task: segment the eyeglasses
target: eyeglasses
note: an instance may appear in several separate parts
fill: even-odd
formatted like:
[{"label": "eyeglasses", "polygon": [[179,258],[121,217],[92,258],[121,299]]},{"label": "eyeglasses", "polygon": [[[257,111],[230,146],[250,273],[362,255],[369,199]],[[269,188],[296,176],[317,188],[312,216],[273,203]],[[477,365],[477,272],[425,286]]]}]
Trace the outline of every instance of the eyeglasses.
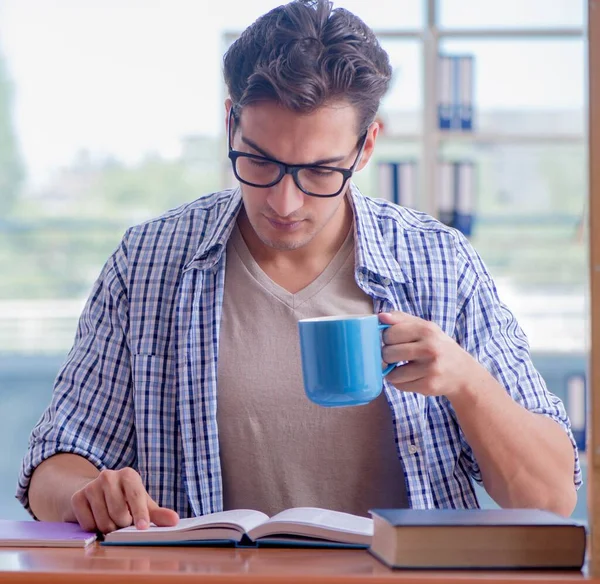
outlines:
[{"label": "eyeglasses", "polygon": [[228,156],[231,161],[236,178],[242,183],[259,188],[269,188],[280,182],[286,174],[290,174],[298,188],[307,195],[318,197],[335,197],[342,192],[347,182],[352,176],[363,152],[368,133],[363,137],[355,161],[349,169],[323,165],[302,164],[298,165],[290,165],[272,158],[233,150],[231,133],[233,117],[233,106],[229,112],[228,133]]}]

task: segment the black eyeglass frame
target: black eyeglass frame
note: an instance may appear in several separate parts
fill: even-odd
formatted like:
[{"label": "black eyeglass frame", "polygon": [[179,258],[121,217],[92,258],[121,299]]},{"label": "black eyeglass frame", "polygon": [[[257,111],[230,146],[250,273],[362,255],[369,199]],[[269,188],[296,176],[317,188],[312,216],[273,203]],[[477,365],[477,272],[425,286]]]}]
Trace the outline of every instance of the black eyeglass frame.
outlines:
[{"label": "black eyeglass frame", "polygon": [[[360,146],[355,160],[350,168],[345,168],[323,165],[306,164],[290,165],[273,158],[237,151],[232,148],[232,138],[231,134],[232,126],[232,122],[234,118],[233,107],[231,107],[229,112],[228,129],[228,156],[231,161],[234,174],[241,183],[258,188],[269,188],[275,185],[281,181],[285,175],[290,174],[293,178],[295,184],[302,192],[309,196],[324,198],[329,198],[338,196],[344,189],[348,181],[353,175],[362,155],[368,135],[368,131],[360,141],[359,139]],[[332,194],[318,194],[308,191],[302,187],[298,178],[298,171],[309,168],[324,171],[335,171],[340,172],[343,176],[343,181],[339,190]],[[273,181],[265,185],[261,184],[256,184],[243,179],[238,175],[236,164],[238,158],[247,158],[264,162],[272,163],[278,166],[279,170],[279,176]]]}]

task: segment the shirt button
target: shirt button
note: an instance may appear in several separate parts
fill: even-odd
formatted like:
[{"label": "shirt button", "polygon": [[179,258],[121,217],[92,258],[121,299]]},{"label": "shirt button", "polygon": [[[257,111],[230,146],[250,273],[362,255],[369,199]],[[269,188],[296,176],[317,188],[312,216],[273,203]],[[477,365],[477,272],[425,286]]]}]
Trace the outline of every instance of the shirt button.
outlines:
[{"label": "shirt button", "polygon": [[384,286],[389,286],[391,284],[391,280],[388,278],[383,278],[382,282]]},{"label": "shirt button", "polygon": [[418,451],[419,450],[417,446],[413,444],[412,444],[408,446],[408,451],[412,456],[412,454],[416,454]]}]

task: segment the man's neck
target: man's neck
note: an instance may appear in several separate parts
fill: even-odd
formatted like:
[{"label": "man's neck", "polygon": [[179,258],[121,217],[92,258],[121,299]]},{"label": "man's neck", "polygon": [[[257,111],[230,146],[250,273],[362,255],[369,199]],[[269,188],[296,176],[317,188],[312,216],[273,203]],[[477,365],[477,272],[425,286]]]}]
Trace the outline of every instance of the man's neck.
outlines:
[{"label": "man's neck", "polygon": [[353,224],[353,214],[350,202],[346,198],[340,209],[339,215],[332,218],[330,223],[306,245],[301,248],[292,250],[279,250],[263,243],[254,231],[243,209],[238,219],[238,226],[250,252],[261,269],[276,283],[292,293],[298,292],[315,280],[326,268],[342,246]]}]

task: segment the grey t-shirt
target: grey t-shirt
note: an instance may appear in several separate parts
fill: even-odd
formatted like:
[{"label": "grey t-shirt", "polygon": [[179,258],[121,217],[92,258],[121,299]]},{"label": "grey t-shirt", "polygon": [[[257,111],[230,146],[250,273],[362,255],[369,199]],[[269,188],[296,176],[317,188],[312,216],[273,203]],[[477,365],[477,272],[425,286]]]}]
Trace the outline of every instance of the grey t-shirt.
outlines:
[{"label": "grey t-shirt", "polygon": [[344,408],[324,408],[309,402],[303,389],[297,320],[304,318],[341,314],[373,314],[373,300],[359,288],[354,279],[354,243],[352,230],[327,268],[307,287],[293,294],[273,282],[256,263],[236,226],[228,244],[223,314],[220,332],[217,391],[217,414],[225,509],[252,508],[271,515],[288,508],[300,506],[322,507],[366,516],[370,508],[407,507],[403,468],[396,452],[391,410],[383,393],[369,405]]}]

